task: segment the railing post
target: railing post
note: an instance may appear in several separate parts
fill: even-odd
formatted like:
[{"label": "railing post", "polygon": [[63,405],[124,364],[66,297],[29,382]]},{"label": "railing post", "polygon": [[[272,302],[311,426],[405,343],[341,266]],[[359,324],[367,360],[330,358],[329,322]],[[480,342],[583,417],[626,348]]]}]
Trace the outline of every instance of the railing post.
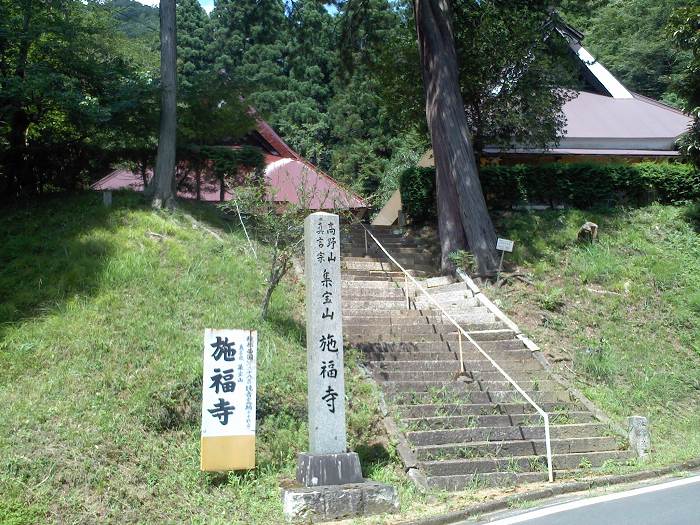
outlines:
[{"label": "railing post", "polygon": [[407,310],[410,310],[410,299],[408,285],[408,278],[406,274],[405,277],[405,284],[404,288],[406,297],[406,306]]},{"label": "railing post", "polygon": [[365,252],[365,256],[369,255],[368,254],[368,246],[367,235],[367,231],[365,228],[364,233],[364,238]]},{"label": "railing post", "polygon": [[462,339],[462,335],[461,331],[458,331],[459,343],[460,368],[460,373],[464,373],[466,372],[464,364],[463,355]]},{"label": "railing post", "polygon": [[550,434],[549,417],[547,413],[543,413],[545,433],[546,450],[547,456],[548,469],[549,483],[553,482],[553,475],[552,454],[551,449]]}]

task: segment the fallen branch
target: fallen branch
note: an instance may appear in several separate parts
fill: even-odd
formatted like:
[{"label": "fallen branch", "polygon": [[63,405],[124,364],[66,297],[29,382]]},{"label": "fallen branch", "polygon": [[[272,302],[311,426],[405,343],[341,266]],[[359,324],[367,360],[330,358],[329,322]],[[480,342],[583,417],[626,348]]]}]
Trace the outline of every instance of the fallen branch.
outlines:
[{"label": "fallen branch", "polygon": [[608,295],[615,295],[620,296],[623,295],[617,292],[616,292],[604,290],[598,290],[593,288],[587,287],[586,286],[586,290],[593,293]]},{"label": "fallen branch", "polygon": [[534,283],[527,278],[525,274],[520,273],[516,272],[511,274],[502,274],[496,284],[497,287],[502,287],[510,279],[517,279],[531,286],[534,286]]}]

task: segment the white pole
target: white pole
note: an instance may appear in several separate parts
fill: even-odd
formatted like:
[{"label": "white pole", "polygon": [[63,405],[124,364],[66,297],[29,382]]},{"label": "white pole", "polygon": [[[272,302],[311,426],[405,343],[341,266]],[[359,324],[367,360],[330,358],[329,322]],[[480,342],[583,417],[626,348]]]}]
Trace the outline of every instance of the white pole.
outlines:
[{"label": "white pole", "polygon": [[550,434],[549,417],[547,413],[544,413],[543,415],[545,430],[545,436],[548,470],[549,482],[553,482],[553,475],[552,454],[551,449]]}]

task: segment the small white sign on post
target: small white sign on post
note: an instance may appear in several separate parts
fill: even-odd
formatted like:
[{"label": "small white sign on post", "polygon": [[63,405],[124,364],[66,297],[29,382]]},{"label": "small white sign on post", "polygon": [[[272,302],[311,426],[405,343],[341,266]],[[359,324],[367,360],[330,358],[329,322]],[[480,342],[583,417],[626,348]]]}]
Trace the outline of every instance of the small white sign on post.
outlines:
[{"label": "small white sign on post", "polygon": [[496,249],[505,252],[509,252],[509,253],[513,251],[514,243],[514,241],[502,238],[498,238],[497,241]]},{"label": "small white sign on post", "polygon": [[505,252],[512,253],[514,246],[514,241],[502,238],[498,238],[496,248],[497,250],[501,251],[501,253],[498,270],[497,269],[496,283],[498,283],[500,279],[500,274],[502,270],[502,266]]},{"label": "small white sign on post", "polygon": [[246,330],[220,330],[206,329],[204,333],[201,441],[201,471],[219,471],[249,469],[255,467],[256,364],[257,344],[257,332]]}]

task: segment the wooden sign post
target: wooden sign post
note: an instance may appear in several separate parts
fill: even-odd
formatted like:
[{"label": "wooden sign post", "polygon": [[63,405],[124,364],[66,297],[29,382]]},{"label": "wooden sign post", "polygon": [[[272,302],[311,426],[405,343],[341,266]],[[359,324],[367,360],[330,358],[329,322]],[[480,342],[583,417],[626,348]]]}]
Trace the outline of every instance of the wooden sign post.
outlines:
[{"label": "wooden sign post", "polygon": [[501,253],[497,275],[496,283],[498,283],[500,278],[500,274],[502,270],[502,265],[504,257],[505,252],[512,253],[514,245],[514,241],[502,238],[498,238],[496,248],[497,250],[501,251]]},{"label": "wooden sign post", "polygon": [[203,367],[203,381],[201,439],[201,471],[219,471],[251,469],[255,467],[256,364],[257,344],[257,332],[245,330],[219,330],[207,329],[204,336]]}]

